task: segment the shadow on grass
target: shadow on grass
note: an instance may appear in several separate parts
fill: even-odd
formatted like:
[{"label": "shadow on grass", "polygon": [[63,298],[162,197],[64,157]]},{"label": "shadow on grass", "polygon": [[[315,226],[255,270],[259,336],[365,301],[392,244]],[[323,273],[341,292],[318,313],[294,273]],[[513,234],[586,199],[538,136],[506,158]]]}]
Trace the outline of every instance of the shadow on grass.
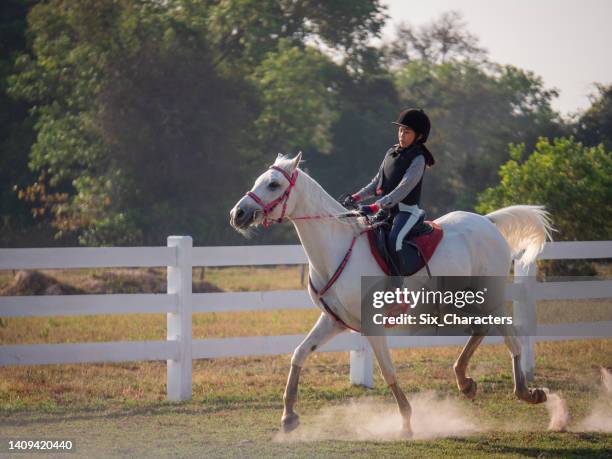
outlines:
[{"label": "shadow on grass", "polygon": [[282,411],[282,401],[274,402],[263,402],[257,401],[236,403],[235,399],[212,401],[171,402],[167,401],[134,406],[133,404],[116,406],[92,407],[61,407],[52,411],[30,410],[25,410],[13,413],[11,417],[6,417],[0,421],[0,426],[11,426],[15,427],[42,424],[50,424],[63,423],[67,421],[107,420],[124,418],[129,416],[158,415],[178,415],[197,416],[221,412],[236,411],[247,409],[272,409]]},{"label": "shadow on grass", "polygon": [[[582,458],[610,458],[612,453],[612,446],[609,435],[596,433],[556,433],[546,431],[527,433],[527,438],[523,438],[522,444],[527,443],[531,446],[520,446],[508,445],[503,443],[515,442],[516,438],[505,437],[481,438],[474,437],[449,439],[450,441],[465,448],[476,449],[480,452],[487,453],[494,455],[513,454],[528,457],[535,457],[539,458],[547,457]],[[575,442],[586,443],[593,446],[574,446],[570,444]]]}]

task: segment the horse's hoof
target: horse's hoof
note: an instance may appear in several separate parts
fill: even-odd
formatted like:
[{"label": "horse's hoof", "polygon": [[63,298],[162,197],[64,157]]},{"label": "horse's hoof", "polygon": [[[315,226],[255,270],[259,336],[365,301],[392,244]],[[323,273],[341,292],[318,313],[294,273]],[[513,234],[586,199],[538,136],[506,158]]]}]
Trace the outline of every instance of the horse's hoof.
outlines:
[{"label": "horse's hoof", "polygon": [[544,390],[540,389],[532,389],[528,392],[530,393],[530,398],[529,403],[535,404],[539,404],[547,401],[547,396]]},{"label": "horse's hoof", "polygon": [[530,404],[539,404],[547,401],[547,397],[545,391],[541,389],[528,389],[523,392],[516,394],[520,399]]},{"label": "horse's hoof", "polygon": [[413,433],[410,427],[403,427],[400,432],[400,436],[404,439],[410,439],[413,437]]},{"label": "horse's hoof", "polygon": [[296,429],[299,425],[299,416],[295,413],[291,413],[282,417],[281,422],[281,426],[284,433],[288,433]]},{"label": "horse's hoof", "polygon": [[464,387],[460,389],[464,396],[470,400],[472,400],[475,398],[477,391],[477,384],[473,379],[469,377],[465,379],[469,382]]}]

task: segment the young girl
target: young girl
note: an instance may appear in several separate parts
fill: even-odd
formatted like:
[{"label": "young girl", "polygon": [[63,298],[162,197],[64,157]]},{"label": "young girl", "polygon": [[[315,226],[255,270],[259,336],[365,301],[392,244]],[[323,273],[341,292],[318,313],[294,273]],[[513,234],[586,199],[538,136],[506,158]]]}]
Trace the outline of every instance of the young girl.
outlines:
[{"label": "young girl", "polygon": [[363,200],[375,196],[379,197],[374,204],[359,207],[364,214],[374,214],[382,210],[388,211],[393,219],[389,240],[390,250],[401,251],[403,241],[414,225],[425,213],[420,208],[421,189],[423,177],[426,165],[430,167],[436,162],[425,144],[430,131],[430,120],[422,109],[406,109],[400,113],[398,120],[392,124],[399,125],[398,134],[399,143],[390,148],[386,153],[378,172],[369,184],[354,194],[347,197],[342,203],[347,207],[353,207]]}]

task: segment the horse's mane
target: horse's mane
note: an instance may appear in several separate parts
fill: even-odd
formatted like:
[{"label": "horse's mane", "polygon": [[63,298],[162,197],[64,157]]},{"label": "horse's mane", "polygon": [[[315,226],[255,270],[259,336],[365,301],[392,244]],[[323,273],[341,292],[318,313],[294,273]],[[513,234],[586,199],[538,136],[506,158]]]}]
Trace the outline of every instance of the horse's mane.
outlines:
[{"label": "horse's mane", "polygon": [[[311,200],[316,200],[319,204],[319,213],[322,215],[338,215],[347,213],[349,211],[337,201],[314,179],[297,165],[300,172],[299,176],[299,180],[304,180],[304,183],[307,184],[308,190],[307,194]],[[337,218],[336,221],[346,225],[352,227],[355,232],[359,232],[367,227],[360,218]],[[289,172],[292,160],[286,156],[279,156],[273,165],[280,167]],[[300,165],[304,162],[300,160]]]}]

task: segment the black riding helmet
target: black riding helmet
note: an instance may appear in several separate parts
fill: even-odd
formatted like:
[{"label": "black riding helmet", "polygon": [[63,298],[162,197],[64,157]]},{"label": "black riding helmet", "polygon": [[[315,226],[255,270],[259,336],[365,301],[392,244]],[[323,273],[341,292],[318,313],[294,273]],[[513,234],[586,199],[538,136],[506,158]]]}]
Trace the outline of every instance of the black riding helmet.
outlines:
[{"label": "black riding helmet", "polygon": [[428,117],[422,109],[406,109],[401,112],[396,122],[393,122],[393,124],[410,128],[414,130],[421,137],[415,142],[421,145],[425,153],[426,161],[428,166],[434,165],[435,161],[432,154],[423,144],[427,141],[430,131],[431,123]]},{"label": "black riding helmet", "polygon": [[409,127],[419,134],[421,134],[420,143],[425,143],[429,135],[431,124],[429,118],[422,109],[405,109],[400,114],[397,121],[392,123],[400,126]]}]

